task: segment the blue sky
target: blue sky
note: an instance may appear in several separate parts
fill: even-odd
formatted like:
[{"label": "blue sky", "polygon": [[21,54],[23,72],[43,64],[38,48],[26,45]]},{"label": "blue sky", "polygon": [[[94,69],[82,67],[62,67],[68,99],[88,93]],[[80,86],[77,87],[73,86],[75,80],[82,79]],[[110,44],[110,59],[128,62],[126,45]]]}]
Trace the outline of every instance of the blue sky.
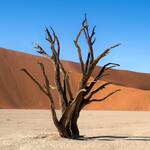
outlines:
[{"label": "blue sky", "polygon": [[[77,52],[74,46],[73,41],[81,25],[85,12],[88,18],[90,26],[96,25],[96,37],[97,39],[94,47],[95,49],[95,56],[102,52],[106,48],[114,44],[118,43],[122,43],[121,46],[111,51],[111,52],[103,61],[98,64],[101,65],[107,62],[112,62],[119,63],[121,66],[117,69],[122,69],[135,71],[140,72],[150,73],[150,4],[150,0],[1,0],[0,7],[0,47],[7,48],[33,54],[37,54],[33,48],[32,42],[36,42],[41,44],[45,48],[47,52],[49,52],[48,45],[45,40],[45,35],[44,30],[45,26],[52,26],[55,30],[60,40],[61,46],[61,58],[67,60],[78,61]],[[81,38],[81,45],[84,47],[82,52],[85,58],[86,50],[86,46],[82,43],[85,41]]]}]

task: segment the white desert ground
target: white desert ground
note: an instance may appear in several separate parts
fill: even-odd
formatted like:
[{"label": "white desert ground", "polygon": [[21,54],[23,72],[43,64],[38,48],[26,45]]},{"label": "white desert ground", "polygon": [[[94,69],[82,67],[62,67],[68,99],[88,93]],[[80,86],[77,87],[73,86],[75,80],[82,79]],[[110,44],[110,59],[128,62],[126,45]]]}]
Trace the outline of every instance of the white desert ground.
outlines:
[{"label": "white desert ground", "polygon": [[82,111],[78,122],[81,135],[85,136],[80,140],[75,140],[60,138],[52,122],[51,115],[49,110],[37,110],[1,109],[0,112],[0,150],[78,150],[76,149],[85,150],[150,150],[150,112],[134,111]]}]

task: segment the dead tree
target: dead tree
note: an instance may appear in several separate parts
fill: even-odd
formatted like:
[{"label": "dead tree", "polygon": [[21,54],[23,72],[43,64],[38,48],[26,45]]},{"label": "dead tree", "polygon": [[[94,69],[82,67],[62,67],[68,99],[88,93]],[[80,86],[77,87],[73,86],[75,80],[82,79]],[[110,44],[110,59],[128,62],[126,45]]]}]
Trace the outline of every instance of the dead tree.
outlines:
[{"label": "dead tree", "polygon": [[[107,70],[120,65],[113,63],[108,63],[102,67],[100,69],[97,75],[93,80],[94,81],[89,81],[90,78],[97,64],[102,58],[108,54],[110,50],[114,48],[119,46],[121,44],[117,44],[105,50],[98,56],[94,59],[94,54],[93,45],[96,39],[94,38],[95,32],[95,25],[92,29],[91,34],[89,31],[89,26],[87,22],[86,15],[83,21],[81,28],[76,37],[74,41],[75,46],[77,50],[80,62],[81,72],[82,76],[79,82],[78,90],[74,95],[71,90],[71,86],[69,80],[69,72],[65,69],[63,64],[60,58],[60,44],[57,36],[52,28],[50,32],[46,27],[46,39],[49,43],[52,54],[52,56],[48,55],[44,49],[40,45],[36,44],[35,48],[36,48],[38,53],[39,53],[53,62],[55,71],[55,81],[56,89],[58,93],[61,106],[62,115],[60,119],[58,119],[55,110],[54,99],[50,90],[55,88],[51,86],[47,77],[44,65],[40,61],[38,63],[42,71],[43,76],[45,80],[44,83],[44,87],[35,79],[33,75],[24,68],[22,69],[40,89],[44,94],[48,97],[53,121],[61,137],[67,138],[71,138],[75,139],[79,138],[79,130],[77,125],[77,121],[79,117],[79,114],[83,107],[93,102],[101,102],[115,93],[120,90],[115,90],[104,97],[100,99],[93,99],[93,96],[98,92],[99,92],[107,86],[111,84],[109,81],[101,85],[99,85],[97,89],[93,88],[98,81],[102,79],[106,75],[104,74]],[[88,47],[88,53],[85,62],[82,57],[81,51],[81,47],[79,45],[79,37],[83,34],[86,40]]]}]

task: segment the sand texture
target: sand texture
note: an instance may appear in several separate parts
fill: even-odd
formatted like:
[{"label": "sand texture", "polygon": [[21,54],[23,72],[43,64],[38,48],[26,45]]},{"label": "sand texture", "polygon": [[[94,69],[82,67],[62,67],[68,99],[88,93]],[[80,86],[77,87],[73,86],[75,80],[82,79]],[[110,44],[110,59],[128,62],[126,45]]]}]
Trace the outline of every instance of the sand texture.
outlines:
[{"label": "sand texture", "polygon": [[[48,108],[48,102],[47,98],[31,80],[24,73],[20,71],[21,68],[25,68],[32,73],[39,82],[43,85],[43,80],[42,73],[39,66],[38,67],[37,62],[43,62],[47,70],[47,74],[51,84],[54,86],[54,75],[53,66],[51,62],[47,59],[19,52],[13,51],[8,50],[0,48],[0,108],[14,108],[35,109],[33,108],[43,109]],[[114,83],[103,91],[98,93],[94,98],[101,98],[110,92],[117,89],[121,89],[121,91],[112,96],[108,100],[101,103],[94,103],[85,108],[87,109],[106,110],[139,110],[150,111],[150,102],[149,104],[150,96],[150,74],[146,74],[127,71],[111,70],[110,75],[105,77],[103,82],[99,82],[98,82],[97,86],[107,81],[110,81]],[[78,84],[81,77],[79,64],[71,62],[63,62],[66,70],[71,71],[70,74],[71,75],[70,80],[72,87],[73,94],[75,92]],[[55,98],[56,108],[59,108],[58,98],[56,90],[53,90],[53,95]],[[96,74],[100,68],[97,67],[91,78],[91,81]]]},{"label": "sand texture", "polygon": [[150,117],[150,112],[146,112],[110,111],[82,111],[78,124],[80,129],[81,135],[85,136],[80,140],[74,140],[64,139],[59,137],[55,128],[52,122],[49,110],[14,110],[0,110],[0,150],[79,150],[77,149],[84,150],[149,150],[150,146],[150,122],[149,115]]}]

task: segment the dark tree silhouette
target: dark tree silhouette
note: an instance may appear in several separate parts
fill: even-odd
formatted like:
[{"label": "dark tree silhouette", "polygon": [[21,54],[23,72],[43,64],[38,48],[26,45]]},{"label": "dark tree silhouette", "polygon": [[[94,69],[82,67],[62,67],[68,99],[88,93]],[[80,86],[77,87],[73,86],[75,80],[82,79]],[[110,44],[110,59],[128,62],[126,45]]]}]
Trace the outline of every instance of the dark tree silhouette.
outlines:
[{"label": "dark tree silhouette", "polygon": [[[69,80],[69,73],[64,67],[60,58],[60,44],[57,36],[51,27],[51,33],[46,27],[46,32],[47,36],[46,39],[49,43],[52,54],[52,56],[48,55],[44,49],[40,45],[36,44],[35,48],[38,50],[36,51],[53,62],[55,71],[55,83],[56,87],[51,86],[47,77],[44,65],[40,62],[38,62],[43,74],[44,80],[45,78],[44,84],[44,88],[33,76],[33,75],[24,68],[22,69],[40,89],[48,98],[49,100],[52,116],[53,121],[61,137],[70,138],[76,139],[80,137],[79,130],[77,125],[77,121],[79,117],[79,114],[83,107],[93,102],[100,102],[104,100],[118,91],[118,90],[113,91],[106,96],[100,99],[93,99],[93,96],[98,92],[99,92],[107,86],[111,84],[109,81],[101,85],[99,85],[97,89],[93,88],[97,82],[97,81],[101,79],[105,76],[104,72],[110,69],[120,65],[113,63],[108,63],[100,68],[99,72],[93,81],[89,81],[89,77],[90,78],[97,64],[102,58],[108,54],[110,50],[114,48],[119,46],[121,44],[117,44],[105,50],[98,56],[94,59],[94,54],[93,45],[96,39],[94,38],[95,32],[95,25],[92,29],[91,34],[89,31],[89,26],[87,22],[86,15],[82,23],[82,26],[76,37],[74,41],[75,47],[77,48],[80,64],[82,75],[76,94],[74,95],[71,90],[71,86]],[[62,115],[60,119],[58,119],[55,110],[54,99],[51,93],[51,89],[56,88],[58,93],[61,106]],[[88,48],[88,52],[87,57],[84,64],[81,52],[81,48],[78,42],[80,37],[83,32],[84,37],[85,37]]]}]

